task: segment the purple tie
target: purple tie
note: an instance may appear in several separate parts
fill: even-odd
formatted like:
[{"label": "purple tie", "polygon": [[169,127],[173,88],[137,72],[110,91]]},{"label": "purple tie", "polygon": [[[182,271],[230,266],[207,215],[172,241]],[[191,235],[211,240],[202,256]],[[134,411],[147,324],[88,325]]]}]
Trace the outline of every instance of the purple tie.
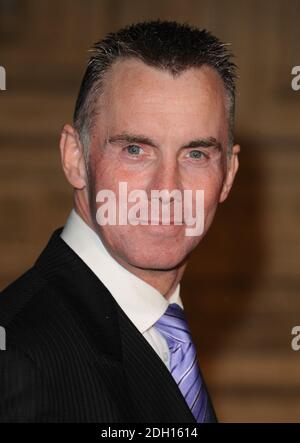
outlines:
[{"label": "purple tie", "polygon": [[183,309],[176,303],[171,303],[168,307],[166,311],[158,321],[154,325],[163,335],[166,339],[170,350],[170,367],[171,373],[174,378],[195,418],[198,423],[206,422],[206,418],[208,399],[207,393],[202,379],[197,361],[196,349],[192,341],[191,334],[185,316]]}]

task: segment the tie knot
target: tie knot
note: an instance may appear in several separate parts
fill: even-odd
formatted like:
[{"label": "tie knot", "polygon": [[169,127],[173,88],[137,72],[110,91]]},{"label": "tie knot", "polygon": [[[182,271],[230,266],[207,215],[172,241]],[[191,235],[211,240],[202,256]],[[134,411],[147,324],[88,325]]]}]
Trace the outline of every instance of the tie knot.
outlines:
[{"label": "tie knot", "polygon": [[183,309],[176,303],[171,303],[168,307],[166,311],[154,325],[165,337],[170,345],[174,341],[177,343],[187,343],[191,341],[191,336],[190,332],[185,316]]}]

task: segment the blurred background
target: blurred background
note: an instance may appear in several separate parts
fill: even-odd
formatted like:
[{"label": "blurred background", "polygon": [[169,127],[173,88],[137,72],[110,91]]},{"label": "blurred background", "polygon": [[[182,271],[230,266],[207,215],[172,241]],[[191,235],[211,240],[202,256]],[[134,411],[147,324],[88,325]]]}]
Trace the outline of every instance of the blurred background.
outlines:
[{"label": "blurred background", "polygon": [[300,0],[150,0],[0,0],[0,65],[5,67],[7,76],[6,91],[0,91],[0,251],[0,290],[31,266],[55,228],[63,225],[72,205],[71,191],[61,171],[58,147],[59,133],[64,122],[71,122],[75,100],[88,57],[88,48],[108,32],[130,23],[148,19],[173,19],[209,29],[225,42],[230,42],[239,68],[236,125],[236,141],[241,144],[240,169],[229,199],[221,205],[209,233],[194,253],[182,285],[182,297],[198,351],[201,364],[220,422],[275,422],[300,421],[300,353],[291,349],[291,329],[300,323],[300,229],[299,224],[300,198],[300,93],[291,89],[292,67],[300,64]]}]

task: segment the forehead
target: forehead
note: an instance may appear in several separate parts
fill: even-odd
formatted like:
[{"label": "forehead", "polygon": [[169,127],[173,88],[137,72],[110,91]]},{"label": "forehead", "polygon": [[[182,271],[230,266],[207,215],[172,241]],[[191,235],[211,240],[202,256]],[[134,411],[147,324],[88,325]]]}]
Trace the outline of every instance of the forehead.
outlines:
[{"label": "forehead", "polygon": [[190,68],[174,77],[170,72],[149,66],[139,60],[134,59],[118,60],[107,73],[101,96],[98,103],[100,120],[112,130],[123,129],[119,127],[126,125],[128,130],[137,128],[127,126],[137,126],[141,125],[146,128],[150,125],[152,131],[163,127],[166,132],[169,127],[175,128],[199,125],[213,131],[218,126],[222,125],[226,119],[226,109],[227,95],[222,80],[216,71],[206,65],[199,68]]}]

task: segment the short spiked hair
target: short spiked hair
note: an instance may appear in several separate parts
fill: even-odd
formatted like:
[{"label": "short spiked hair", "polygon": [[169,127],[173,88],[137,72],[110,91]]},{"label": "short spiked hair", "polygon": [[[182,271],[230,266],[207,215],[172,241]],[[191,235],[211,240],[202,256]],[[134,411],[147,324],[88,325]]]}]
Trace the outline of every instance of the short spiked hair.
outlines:
[{"label": "short spiked hair", "polygon": [[206,65],[214,69],[219,75],[223,82],[228,98],[228,143],[230,151],[233,144],[233,136],[235,97],[236,66],[232,61],[232,55],[227,48],[228,44],[223,43],[205,29],[199,29],[186,24],[181,24],[174,21],[165,21],[158,20],[138,23],[127,26],[116,32],[107,34],[103,39],[93,45],[91,49],[92,55],[88,63],[81,85],[75,108],[73,122],[83,144],[86,155],[89,147],[90,132],[92,128],[97,101],[102,89],[104,76],[116,60],[134,58],[142,61],[149,66],[168,71],[175,76],[188,69]]}]

